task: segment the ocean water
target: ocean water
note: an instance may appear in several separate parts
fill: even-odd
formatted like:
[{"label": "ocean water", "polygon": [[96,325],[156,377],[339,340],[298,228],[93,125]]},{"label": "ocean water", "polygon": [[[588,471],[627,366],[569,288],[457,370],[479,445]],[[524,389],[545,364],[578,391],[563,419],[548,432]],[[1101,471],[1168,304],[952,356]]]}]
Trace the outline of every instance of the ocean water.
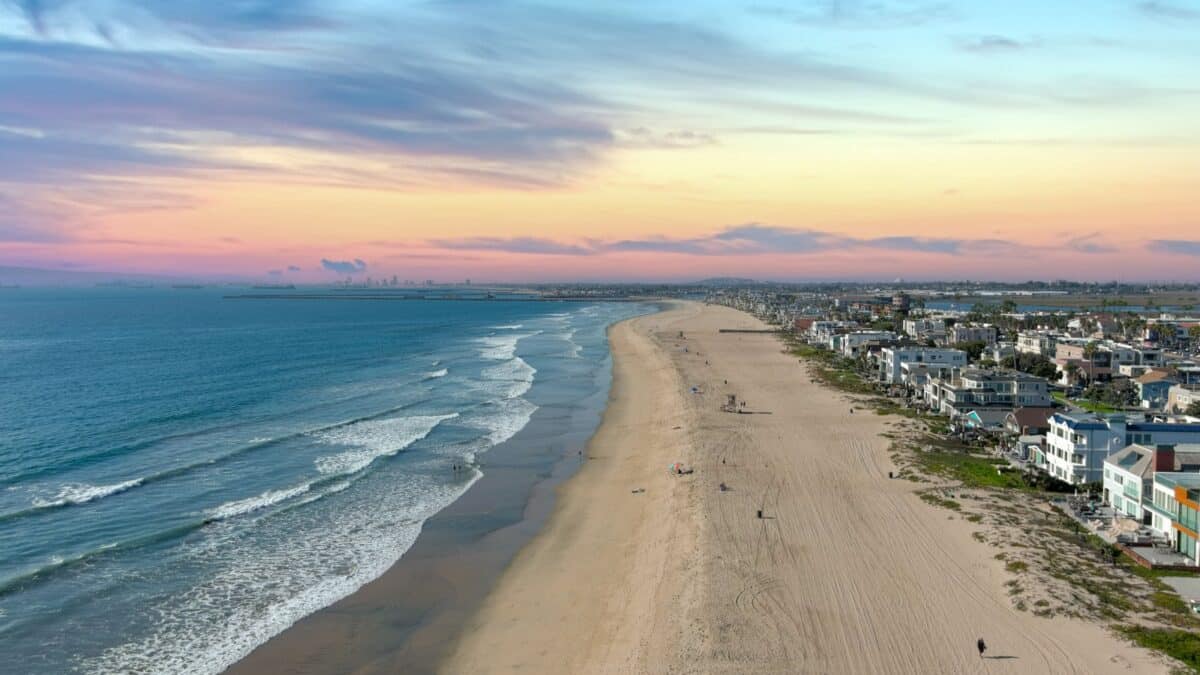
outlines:
[{"label": "ocean water", "polygon": [[606,326],[650,309],[639,304],[457,301],[229,300],[217,289],[0,290],[0,653],[26,673],[217,673],[302,617],[353,592],[394,564],[414,542],[424,521],[459,497],[487,472],[487,453],[519,432],[542,405],[594,401],[609,367]]}]

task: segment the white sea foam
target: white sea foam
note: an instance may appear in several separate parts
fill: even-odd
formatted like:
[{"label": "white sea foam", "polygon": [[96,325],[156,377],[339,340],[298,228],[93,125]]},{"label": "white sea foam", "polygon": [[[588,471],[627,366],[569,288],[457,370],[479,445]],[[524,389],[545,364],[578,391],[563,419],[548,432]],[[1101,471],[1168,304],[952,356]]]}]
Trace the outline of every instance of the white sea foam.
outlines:
[{"label": "white sea foam", "polygon": [[448,369],[444,368],[436,371],[426,373],[424,377],[425,380],[434,379],[445,377],[448,373]]},{"label": "white sea foam", "polygon": [[314,437],[328,444],[350,446],[357,449],[334,455],[321,457],[316,460],[316,467],[323,474],[351,474],[366,468],[377,458],[393,455],[428,435],[441,421],[457,417],[457,412],[447,415],[402,417],[363,421],[315,433]]},{"label": "white sea foam", "polygon": [[242,515],[256,511],[308,492],[311,487],[311,482],[285,489],[266,491],[256,496],[229,502],[212,509],[208,513],[209,517],[220,520]]},{"label": "white sea foam", "polygon": [[568,343],[569,349],[567,355],[573,358],[578,358],[581,356],[582,346],[574,340],[577,331],[573,329],[561,335],[562,339]]},{"label": "white sea foam", "polygon": [[523,328],[523,324],[517,323],[519,324],[502,325],[494,326],[495,329],[502,330],[517,330]]},{"label": "white sea foam", "polygon": [[47,508],[83,504],[112,495],[117,494],[141,485],[144,479],[139,478],[114,484],[97,486],[85,484],[71,484],[62,486],[54,498],[49,500],[36,498],[32,501],[32,505],[37,508]]},{"label": "white sea foam", "polygon": [[527,393],[532,386],[537,370],[519,357],[515,357],[500,364],[483,369],[480,373],[484,379],[502,384],[502,390],[498,393],[505,398],[515,398]]},{"label": "white sea foam", "polygon": [[498,445],[510,439],[527,425],[538,406],[522,398],[511,398],[497,403],[494,412],[488,415],[481,421],[481,425],[487,432],[487,439],[492,446]]},{"label": "white sea foam", "polygon": [[483,345],[479,353],[482,358],[492,360],[509,360],[515,356],[517,344],[522,339],[540,334],[541,330],[531,333],[514,333],[482,337],[477,340],[479,344]]},{"label": "white sea foam", "polygon": [[[253,543],[231,539],[216,547],[192,547],[189,554],[205,565],[213,555],[221,555],[222,563],[217,571],[184,592],[145,609],[157,617],[151,631],[93,657],[79,659],[74,664],[84,673],[187,673],[197,675],[217,675],[298,620],[341,599],[383,574],[411,547],[426,520],[463,494],[482,474],[474,471],[467,482],[440,485],[418,482],[400,484],[383,492],[356,496],[350,491],[351,501],[316,539],[303,529],[281,525],[267,541],[260,538],[269,532],[255,532]],[[217,531],[212,536],[237,538],[239,530]]]}]

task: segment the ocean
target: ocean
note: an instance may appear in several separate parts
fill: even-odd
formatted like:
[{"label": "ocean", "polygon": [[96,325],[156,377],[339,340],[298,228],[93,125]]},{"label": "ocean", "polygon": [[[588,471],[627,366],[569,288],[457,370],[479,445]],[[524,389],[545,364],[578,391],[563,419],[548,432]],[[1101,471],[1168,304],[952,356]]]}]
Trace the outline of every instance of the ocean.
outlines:
[{"label": "ocean", "polygon": [[0,652],[27,673],[220,672],[301,618],[346,596],[389,569],[412,546],[426,520],[451,504],[488,473],[488,456],[515,436],[544,408],[544,424],[578,440],[595,428],[611,377],[606,327],[652,308],[636,303],[440,300],[233,300],[222,289],[98,288],[73,290],[7,289],[0,291]]}]

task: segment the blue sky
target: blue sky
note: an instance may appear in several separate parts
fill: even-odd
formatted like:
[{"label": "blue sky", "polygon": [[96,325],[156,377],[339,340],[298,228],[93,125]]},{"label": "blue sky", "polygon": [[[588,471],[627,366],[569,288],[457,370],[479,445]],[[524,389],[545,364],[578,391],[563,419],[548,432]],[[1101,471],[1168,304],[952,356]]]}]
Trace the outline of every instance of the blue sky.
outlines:
[{"label": "blue sky", "polygon": [[[1145,234],[1146,240],[1189,240],[1195,212],[1180,206],[1200,144],[1200,2],[1193,0],[1097,0],[1084,3],[843,0],[796,2],[560,2],[458,1],[409,2],[6,0],[0,8],[0,261],[32,263],[54,260],[139,266],[138,246],[101,251],[70,246],[101,241],[195,244],[200,229],[214,240],[240,238],[194,215],[208,207],[217,219],[223,185],[284,186],[385,191],[403,212],[416,193],[490,193],[493,204],[510,201],[505,192],[576,191],[589,204],[621,181],[645,186],[642,195],[622,194],[637,222],[539,224],[516,230],[486,208],[450,224],[462,241],[545,238],[568,250],[586,240],[616,240],[710,237],[747,222],[856,241],[956,236],[948,214],[880,221],[879,206],[859,211],[853,199],[845,222],[833,222],[832,210],[783,209],[784,187],[774,186],[759,195],[771,208],[735,210],[732,196],[711,222],[675,221],[648,205],[652,190],[675,189],[711,194],[728,189],[729,166],[781,166],[778,177],[836,176],[816,196],[858,179],[874,189],[922,170],[931,195],[966,194],[978,182],[1020,180],[1024,164],[1038,194],[1056,164],[1077,183],[1068,190],[1086,201],[1079,173],[1097,172],[1093,184],[1142,190],[1156,176],[1166,208]],[[968,239],[990,240],[1053,228],[1075,238],[1102,233],[1100,249],[1149,249],[1111,220],[1084,208],[1073,214],[1056,204],[1027,217],[1038,225],[996,225],[1009,213],[997,204],[975,206],[958,221],[984,230]],[[371,255],[353,246],[383,236],[415,243],[449,239],[417,222],[398,233],[355,224],[356,239],[305,232],[314,250],[324,239],[346,259]],[[1106,210],[1131,216],[1147,204],[1132,201]],[[261,223],[272,228],[294,215],[283,208]],[[266,243],[240,253],[257,266]],[[1099,164],[1128,161],[1127,177]],[[150,210],[160,218],[154,238],[143,214]],[[744,175],[738,195],[764,183]]]}]

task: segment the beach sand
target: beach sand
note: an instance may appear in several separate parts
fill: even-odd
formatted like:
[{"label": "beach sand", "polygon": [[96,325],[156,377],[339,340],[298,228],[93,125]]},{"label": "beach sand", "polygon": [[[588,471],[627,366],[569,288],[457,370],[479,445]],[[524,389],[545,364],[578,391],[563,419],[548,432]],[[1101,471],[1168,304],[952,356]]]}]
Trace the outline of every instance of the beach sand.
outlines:
[{"label": "beach sand", "polygon": [[[888,419],[865,410],[852,415],[846,397],[812,382],[805,369],[771,334],[718,333],[719,328],[764,328],[756,319],[730,309],[691,304],[619,324],[611,330],[615,378],[604,420],[590,444],[586,467],[560,488],[559,500],[546,528],[522,550],[465,628],[441,670],[447,673],[1052,673],[1167,672],[1166,662],[1149,652],[1124,644],[1097,625],[1066,618],[1043,619],[1013,608],[1003,583],[1011,577],[988,547],[972,539],[973,524],[919,500],[912,482],[888,479]],[[727,392],[746,400],[748,415],[718,412]],[[666,467],[677,460],[696,468],[691,476],[672,476]],[[974,642],[986,639],[989,659],[980,659]]]}]

